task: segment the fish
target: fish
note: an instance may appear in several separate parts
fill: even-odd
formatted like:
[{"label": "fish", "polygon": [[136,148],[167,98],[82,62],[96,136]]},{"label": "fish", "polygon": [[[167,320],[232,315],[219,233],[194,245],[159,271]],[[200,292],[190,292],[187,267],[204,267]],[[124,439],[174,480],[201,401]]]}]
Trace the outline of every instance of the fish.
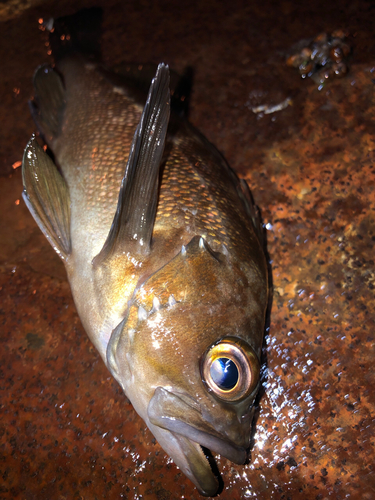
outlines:
[{"label": "fish", "polygon": [[221,485],[211,467],[212,454],[220,454],[236,464],[244,464],[248,457],[255,399],[259,391],[261,354],[268,300],[268,278],[261,220],[246,181],[239,179],[219,152],[181,113],[171,94],[178,95],[176,88],[170,90],[170,70],[164,63],[158,65],[152,82],[140,84],[141,78],[126,70],[114,72],[106,67],[98,57],[97,33],[102,14],[96,8],[54,21],[49,37],[55,65],[42,65],[36,70],[33,81],[35,92],[30,108],[40,136],[33,134],[24,151],[22,167],[24,201],[39,227],[64,264],[76,307],[84,328],[107,367],[163,449],[204,496],[216,495]]}]

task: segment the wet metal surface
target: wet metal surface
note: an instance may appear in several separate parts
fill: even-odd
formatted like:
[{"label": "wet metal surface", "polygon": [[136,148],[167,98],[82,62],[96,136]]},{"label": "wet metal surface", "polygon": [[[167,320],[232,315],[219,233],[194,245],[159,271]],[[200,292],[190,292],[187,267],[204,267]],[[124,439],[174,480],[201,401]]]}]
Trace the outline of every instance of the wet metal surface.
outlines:
[{"label": "wet metal surface", "polygon": [[[248,180],[266,225],[274,288],[270,327],[266,340],[263,387],[249,465],[237,466],[219,457],[218,464],[224,484],[220,499],[371,499],[375,497],[374,448],[374,365],[375,121],[375,67],[372,29],[375,12],[370,2],[344,3],[338,12],[322,2],[306,7],[283,1],[277,9],[271,1],[257,7],[238,0],[231,2],[137,2],[119,6],[110,0],[105,3],[104,59],[111,65],[123,60],[159,62],[163,60],[180,73],[189,64],[195,72],[190,119],[217,145],[237,172]],[[2,66],[1,86],[0,185],[1,244],[0,249],[0,403],[0,499],[141,499],[197,499],[199,494],[162,451],[122,393],[87,338],[76,313],[62,265],[32,219],[21,198],[21,175],[19,165],[23,149],[34,129],[26,104],[32,92],[31,77],[37,65],[48,61],[37,25],[38,18],[68,14],[90,3],[62,1],[29,6],[10,19],[1,18],[0,47]],[[329,82],[320,92],[312,81],[303,80],[284,63],[288,49],[301,39],[340,28],[347,29],[354,49],[350,73],[340,80]],[[271,114],[254,113],[251,108],[276,106],[288,99],[293,103]]]}]

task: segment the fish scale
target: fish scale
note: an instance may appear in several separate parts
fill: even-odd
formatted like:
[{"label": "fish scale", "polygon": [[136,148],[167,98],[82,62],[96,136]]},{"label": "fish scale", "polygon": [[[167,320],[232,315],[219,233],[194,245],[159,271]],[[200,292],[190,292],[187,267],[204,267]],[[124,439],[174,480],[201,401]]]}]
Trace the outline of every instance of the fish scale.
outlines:
[{"label": "fish scale", "polygon": [[[118,194],[135,128],[140,119],[142,108],[124,95],[113,91],[113,87],[93,64],[82,64],[74,59],[66,68],[61,64],[60,70],[63,74],[67,92],[62,135],[51,140],[50,144],[58,164],[63,165],[64,175],[72,197],[76,200],[72,212],[72,241],[82,241],[82,236],[86,242],[87,259],[92,260],[102,247],[107,236],[116,209]],[[93,80],[92,73],[98,77],[98,81]],[[87,123],[92,124],[88,129]]]},{"label": "fish scale", "polygon": [[[64,163],[64,175],[71,194],[78,201],[73,205],[71,241],[85,241],[85,247],[88,252],[87,259],[92,260],[102,248],[112,222],[117,203],[118,193],[135,129],[141,115],[142,107],[126,97],[126,89],[114,92],[112,84],[99,72],[94,64],[80,64],[77,60],[67,65],[61,64],[59,69],[63,74],[67,90],[66,105],[63,125],[64,135],[52,140],[51,145],[58,164]],[[213,176],[214,170],[204,166],[208,163],[215,163],[209,152],[201,147],[196,137],[189,137],[190,131],[172,138],[171,151],[164,168],[160,190],[160,195],[155,224],[155,235],[165,226],[169,232],[175,224],[181,234],[181,227],[190,234],[203,234],[216,250],[223,244],[230,247],[244,245],[251,247],[253,241],[238,241],[251,233],[240,230],[248,223],[235,192],[230,200],[228,190],[230,181]],[[162,201],[172,194],[179,194],[164,206]],[[98,81],[93,81],[92,74],[95,70],[99,76]],[[193,204],[195,215],[188,209]],[[201,157],[197,155],[197,149],[203,152]],[[216,216],[207,218],[213,210]],[[91,124],[90,128],[84,127],[87,122]],[[180,233],[179,239],[184,239]],[[73,79],[74,85],[69,84]]]}]

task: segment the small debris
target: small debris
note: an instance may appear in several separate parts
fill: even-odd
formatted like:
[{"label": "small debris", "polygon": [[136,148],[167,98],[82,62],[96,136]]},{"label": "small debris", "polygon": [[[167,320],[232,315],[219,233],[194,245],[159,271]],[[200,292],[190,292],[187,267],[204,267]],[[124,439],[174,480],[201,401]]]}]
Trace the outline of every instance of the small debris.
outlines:
[{"label": "small debris", "polygon": [[351,52],[351,48],[347,40],[347,33],[340,29],[334,31],[330,36],[326,33],[321,33],[313,39],[303,40],[294,47],[293,52],[286,60],[286,65],[298,68],[301,78],[311,77],[319,86],[320,91],[323,87],[325,82],[329,79],[335,77],[342,77],[348,73],[349,69],[348,58]]},{"label": "small debris", "polygon": [[284,109],[290,105],[292,105],[292,99],[288,97],[283,101],[278,104],[274,105],[267,105],[267,104],[254,107],[250,108],[254,113],[259,114],[257,113],[269,114],[280,111]]}]

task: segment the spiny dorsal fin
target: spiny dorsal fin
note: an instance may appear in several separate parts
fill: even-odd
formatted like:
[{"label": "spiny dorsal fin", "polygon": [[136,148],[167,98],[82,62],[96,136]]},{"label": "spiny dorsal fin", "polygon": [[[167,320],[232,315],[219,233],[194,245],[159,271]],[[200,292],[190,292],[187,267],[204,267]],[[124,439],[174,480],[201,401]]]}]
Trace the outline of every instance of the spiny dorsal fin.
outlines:
[{"label": "spiny dorsal fin", "polygon": [[146,104],[132,142],[129,158],[120,191],[116,213],[107,239],[101,251],[93,261],[96,266],[112,255],[128,251],[144,254],[149,251],[157,206],[159,173],[164,147],[170,112],[169,72],[168,66],[160,64],[151,85]]},{"label": "spiny dorsal fin", "polygon": [[43,65],[36,70],[33,81],[35,92],[35,99],[29,102],[30,108],[33,118],[36,123],[41,134],[47,142],[59,135],[62,121],[62,117],[65,107],[65,89],[61,77],[54,69],[47,65]]},{"label": "spiny dorsal fin", "polygon": [[25,149],[24,153],[22,167],[23,185],[24,186],[23,197],[26,204],[38,225],[46,237],[60,257],[65,260],[71,251],[70,228],[70,198],[68,188],[65,181],[59,172],[51,159],[43,150],[36,141],[34,134]]}]

